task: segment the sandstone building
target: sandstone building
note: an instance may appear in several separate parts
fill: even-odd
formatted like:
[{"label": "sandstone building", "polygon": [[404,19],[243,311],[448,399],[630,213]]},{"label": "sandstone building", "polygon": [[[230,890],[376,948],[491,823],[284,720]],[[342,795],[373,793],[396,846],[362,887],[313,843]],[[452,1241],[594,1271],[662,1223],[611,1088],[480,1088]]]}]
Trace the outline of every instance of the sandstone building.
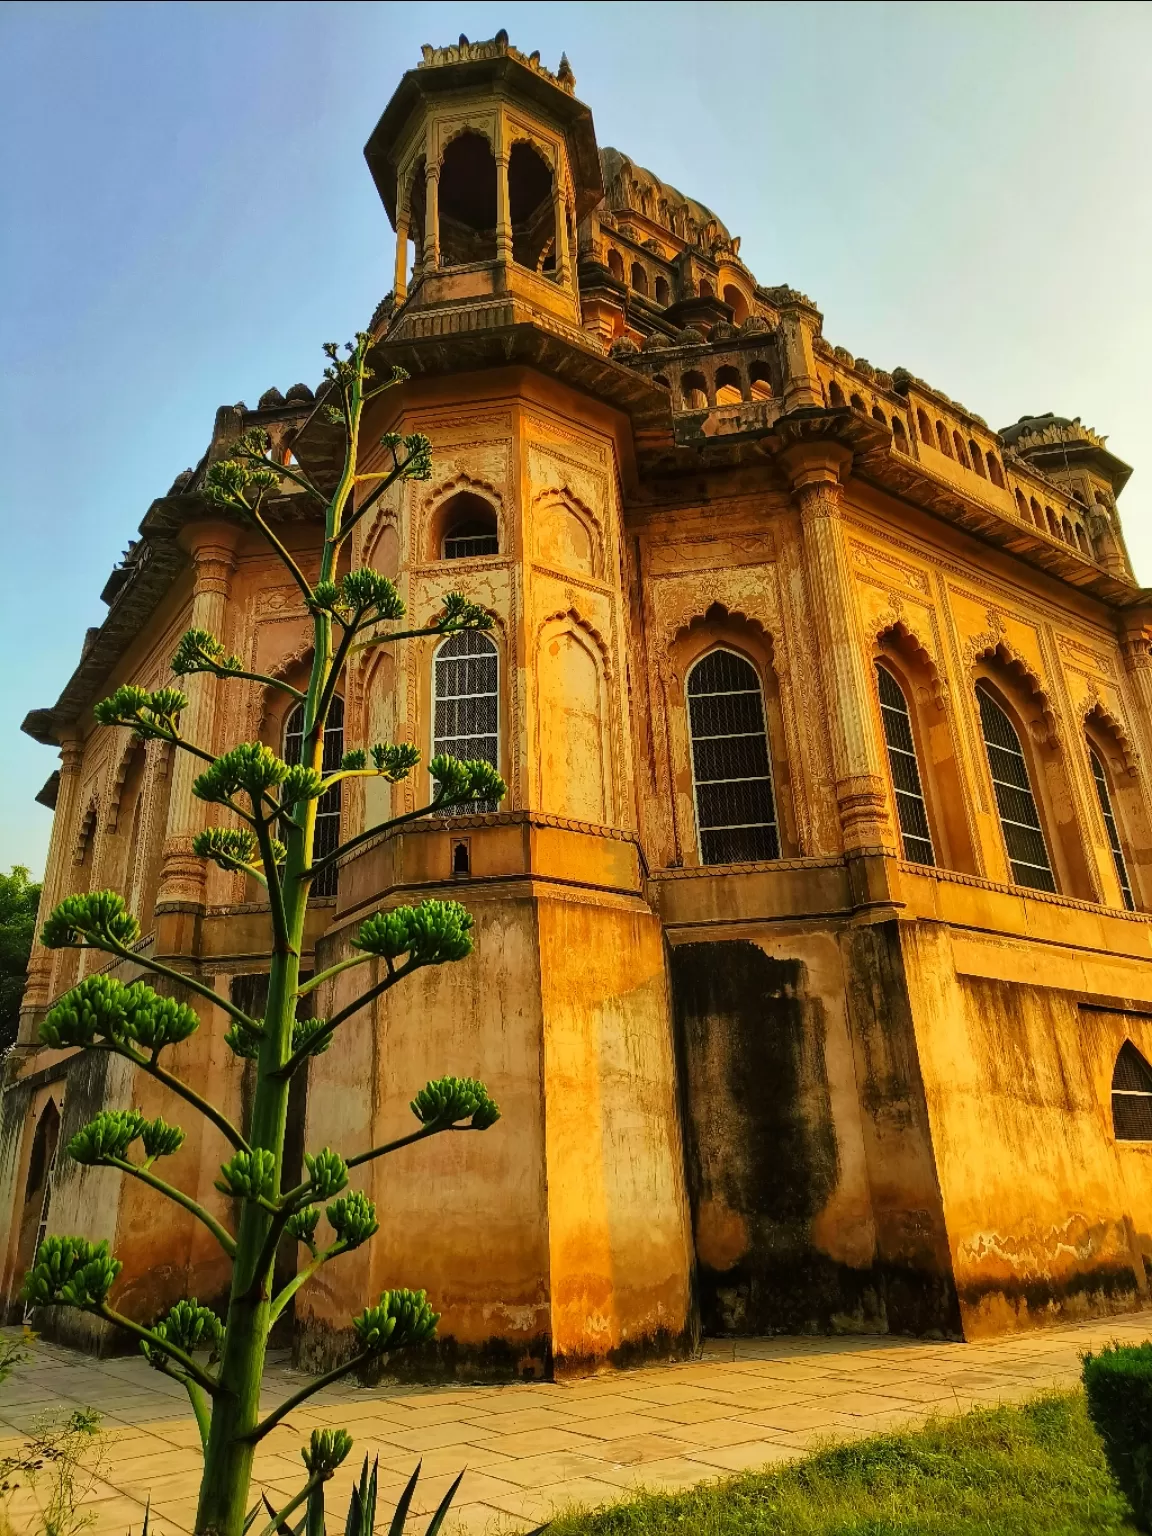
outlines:
[{"label": "sandstone building", "polygon": [[[407,1127],[411,1091],[441,1071],[483,1077],[505,1116],[485,1138],[445,1138],[373,1167],[366,1185],[386,1214],[381,1236],[298,1293],[292,1327],[305,1360],[331,1358],[352,1312],[385,1283],[425,1285],[442,1314],[441,1365],[541,1373],[683,1349],[697,1331],[850,1330],[976,1335],[1145,1304],[1152,1235],[1152,595],[1135,584],[1115,506],[1130,472],[1080,420],[1034,415],[1001,432],[903,368],[887,372],[829,342],[816,304],[788,286],[762,286],[719,218],[613,149],[600,149],[566,60],[554,75],[499,37],[432,50],[404,77],[366,146],[368,166],[396,233],[394,290],[372,319],[380,363],[410,370],[365,433],[422,430],[435,444],[433,481],[408,485],[358,524],[353,559],[391,574],[418,616],[456,587],[493,613],[492,632],[365,658],[349,672],[331,749],[391,738],[493,759],[510,785],[500,810],[415,822],[352,851],[312,911],[313,966],[338,959],[357,921],[381,904],[452,892],[476,914],[479,947],[469,963],[420,974],[314,1063],[293,1102],[294,1154],[329,1143],[352,1153]],[[114,887],[129,898],[153,949],[235,996],[258,997],[269,929],[254,886],[195,859],[189,839],[205,820],[186,762],[92,725],[92,704],[123,681],[162,686],[177,638],[190,625],[213,630],[254,669],[296,680],[306,668],[309,628],[296,591],[261,541],[212,514],[197,492],[206,465],[250,424],[320,476],[332,448],[308,387],[220,410],[204,460],[155,502],[102,594],[109,608],[55,706],[31,713],[24,728],[62,756],[41,797],[56,808],[43,905],[79,889]],[[124,1264],[119,1305],[144,1318],[181,1295],[220,1296],[225,1277],[209,1237],[137,1186],[53,1155],[98,1105],[175,1111],[114,1058],[76,1059],[35,1045],[37,1020],[78,974],[78,955],[36,950],[20,1043],[6,1064],[0,1144],[0,1289],[10,1313],[41,1230],[108,1235]],[[294,719],[257,685],[191,678],[187,734],[212,748],[259,738],[290,751]],[[410,783],[334,792],[323,823],[331,842],[426,801],[420,774]],[[247,1082],[217,1019],[180,1049],[184,1073],[239,1115]],[[222,1142],[181,1114],[190,1134],[171,1176],[214,1209]],[[281,534],[307,565],[320,531],[289,484],[276,506]],[[52,1324],[73,1339],[89,1334],[74,1314]]]}]

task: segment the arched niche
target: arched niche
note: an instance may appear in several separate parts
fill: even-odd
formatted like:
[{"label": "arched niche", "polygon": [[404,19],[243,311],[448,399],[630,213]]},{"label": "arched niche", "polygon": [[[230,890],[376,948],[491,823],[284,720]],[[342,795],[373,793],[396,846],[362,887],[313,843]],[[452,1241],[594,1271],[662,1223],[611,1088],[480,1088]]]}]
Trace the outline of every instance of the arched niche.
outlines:
[{"label": "arched niche", "polygon": [[947,701],[947,692],[929,650],[903,620],[885,624],[876,635],[874,661],[885,667],[895,679],[907,703],[919,771],[937,866],[970,874],[979,873],[972,830],[966,812],[968,800]]},{"label": "arched niche", "polygon": [[740,289],[733,284],[724,285],[722,296],[723,302],[731,308],[733,313],[733,323],[738,326],[743,324],[749,314],[749,306],[746,298]]},{"label": "arched niche", "polygon": [[15,1277],[21,1281],[34,1262],[37,1249],[47,1226],[51,1196],[51,1183],[58,1150],[61,1116],[55,1100],[49,1097],[41,1106],[33,1124],[19,1218]]},{"label": "arched niche", "polygon": [[719,367],[715,376],[716,405],[742,404],[744,397],[743,383],[739,369],[731,364]]},{"label": "arched niche", "polygon": [[552,492],[538,498],[534,511],[534,545],[537,558],[545,565],[595,578],[600,576],[600,556],[598,531],[589,513],[564,494]]},{"label": "arched niche", "polygon": [[710,652],[728,649],[752,665],[759,680],[766,724],[777,822],[779,858],[797,858],[801,853],[795,799],[794,777],[788,749],[788,737],[772,638],[757,620],[715,603],[678,630],[668,646],[667,709],[666,725],[678,839],[684,862],[695,865],[701,862],[693,792],[693,758],[686,682],[695,665]]},{"label": "arched niche", "polygon": [[607,671],[604,655],[596,637],[573,611],[550,617],[540,628],[537,646],[536,762],[540,809],[560,816],[596,824],[611,824],[614,817],[610,715]]}]

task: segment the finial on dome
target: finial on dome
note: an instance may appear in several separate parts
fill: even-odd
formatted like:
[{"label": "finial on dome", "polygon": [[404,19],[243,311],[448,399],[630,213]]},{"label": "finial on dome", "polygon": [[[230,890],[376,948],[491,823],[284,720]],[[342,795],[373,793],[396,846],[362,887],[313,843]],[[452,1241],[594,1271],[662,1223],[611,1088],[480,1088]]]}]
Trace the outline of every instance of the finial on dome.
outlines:
[{"label": "finial on dome", "polygon": [[557,72],[557,79],[562,85],[575,89],[576,80],[566,53],[562,53]]}]

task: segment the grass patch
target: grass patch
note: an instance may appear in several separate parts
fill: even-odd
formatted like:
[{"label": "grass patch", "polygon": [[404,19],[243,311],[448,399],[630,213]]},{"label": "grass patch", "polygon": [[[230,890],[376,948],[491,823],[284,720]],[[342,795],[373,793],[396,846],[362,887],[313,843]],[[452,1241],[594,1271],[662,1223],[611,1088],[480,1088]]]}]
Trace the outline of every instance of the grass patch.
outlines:
[{"label": "grass patch", "polygon": [[1088,1417],[1083,1392],[1046,1394],[1021,1406],[1004,1406],[931,1422],[919,1431],[883,1436],[828,1449],[773,1471],[742,1476],[678,1495],[641,1495],[597,1513],[564,1515],[551,1525],[548,1536],[654,1536],[672,1531],[706,1536],[921,1536],[1104,1536],[1136,1533],[1128,1506],[1109,1473],[1099,1439]]}]

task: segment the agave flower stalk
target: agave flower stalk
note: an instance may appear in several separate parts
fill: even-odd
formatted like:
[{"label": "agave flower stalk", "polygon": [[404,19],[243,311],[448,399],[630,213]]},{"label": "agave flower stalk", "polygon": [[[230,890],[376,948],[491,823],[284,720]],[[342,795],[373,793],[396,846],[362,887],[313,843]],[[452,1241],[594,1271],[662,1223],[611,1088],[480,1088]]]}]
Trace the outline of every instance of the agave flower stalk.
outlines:
[{"label": "agave flower stalk", "polygon": [[[342,350],[330,343],[321,411],[344,435],[344,465],[331,495],[322,493],[299,465],[273,466],[264,433],[250,430],[208,472],[202,493],[215,510],[243,520],[269,543],[303,594],[313,625],[312,663],[306,689],[248,669],[208,630],[189,630],[171,661],[176,679],[202,671],[233,684],[274,687],[304,706],[301,760],[291,766],[263,743],[239,743],[217,756],[183,735],[180,721],[188,700],[177,686],[156,690],[124,685],[95,708],[97,723],[168,743],[202,762],[193,794],[230,812],[233,825],[208,827],[193,840],[198,856],[257,879],[268,892],[271,953],[266,1007],[256,1018],[197,980],[133,950],[140,926],[115,892],[70,896],[53,911],[40,934],[45,946],[95,949],[162,978],[174,995],[162,996],[145,983],[92,974],[57,1001],[41,1024],[40,1039],[50,1047],[118,1053],[210,1121],[226,1152],[217,1186],[232,1202],[233,1220],[224,1223],[153,1168],[185,1139],[182,1128],[129,1111],[101,1112],[70,1141],[68,1153],[85,1166],[114,1168],[182,1207],[209,1230],[232,1267],[225,1317],[189,1299],[147,1326],[120,1314],[109,1299],[121,1266],[105,1244],[62,1235],[45,1238],[24,1288],[32,1305],[79,1307],[134,1335],[152,1365],[184,1384],[202,1436],[204,1469],[195,1528],[198,1536],[243,1536],[254,1454],[263,1437],[313,1391],[389,1352],[430,1339],[438,1321],[423,1292],[387,1291],[351,1321],[359,1345],[353,1357],[260,1418],[260,1388],[270,1327],[296,1290],[325,1265],[370,1240],[379,1225],[373,1204],[360,1192],[346,1192],[350,1170],[428,1136],[491,1127],[500,1114],[482,1083],[449,1077],[425,1085],[411,1103],[419,1128],[390,1144],[340,1154],[327,1147],[306,1154],[307,1178],[289,1189],[283,1177],[286,1119],[291,1078],[330,1045],[341,1025],[419,968],[464,960],[472,949],[472,918],[459,903],[430,901],[375,914],[360,924],[352,956],[302,984],[300,966],[310,890],[319,875],[365,840],[416,815],[503,798],[505,785],[489,763],[437,757],[428,765],[435,789],[430,804],[365,830],[322,858],[315,855],[317,803],[329,787],[348,776],[404,780],[420,759],[409,743],[367,743],[346,753],[336,773],[323,772],[324,730],[342,670],[358,649],[490,626],[489,614],[454,592],[428,621],[404,629],[405,605],[390,579],[369,568],[336,573],[341,552],[355,523],[393,484],[430,475],[430,444],[421,434],[385,436],[386,470],[359,474],[361,423],[366,402],[404,379],[400,369],[372,387],[366,334]],[[257,1064],[251,1122],[246,1134],[162,1062],[163,1053],[201,1027],[195,998],[226,1012],[228,1047]],[[316,581],[310,580],[275,532],[265,504],[287,478],[323,508],[324,532]],[[383,977],[330,1019],[299,1019],[300,1000],[339,972],[368,961],[383,961]],[[332,1431],[305,1454],[311,1486],[321,1486],[352,1444],[343,1431]],[[305,1249],[307,1261],[279,1295],[274,1290],[275,1252],[286,1236]]]}]

